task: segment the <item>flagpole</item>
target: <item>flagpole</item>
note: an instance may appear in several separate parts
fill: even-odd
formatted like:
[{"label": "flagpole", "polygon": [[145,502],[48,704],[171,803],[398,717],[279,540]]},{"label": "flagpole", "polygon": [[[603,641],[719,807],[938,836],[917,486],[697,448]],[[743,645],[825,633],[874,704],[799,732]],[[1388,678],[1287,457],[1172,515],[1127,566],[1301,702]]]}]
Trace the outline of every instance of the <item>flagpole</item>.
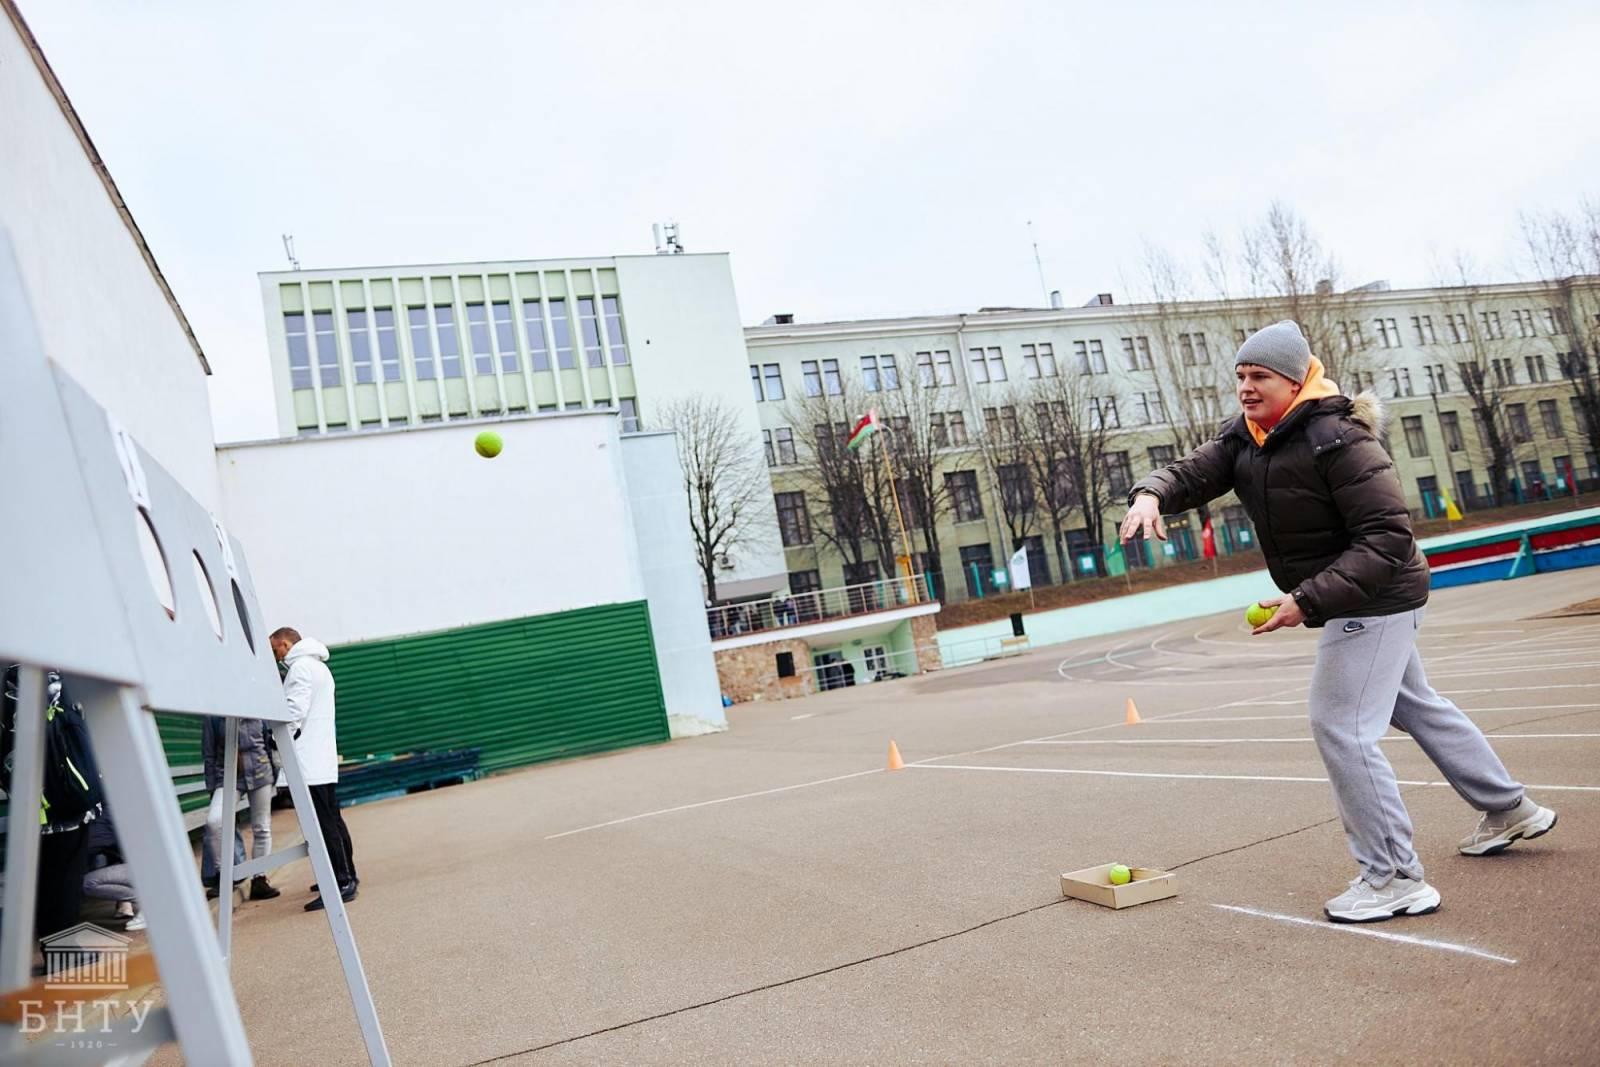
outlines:
[{"label": "flagpole", "polygon": [[884,435],[887,434],[887,425],[879,425],[880,440],[879,449],[889,481],[889,486],[894,503],[898,523],[902,540],[905,546],[908,572],[907,576],[912,595],[913,603],[920,603],[920,593],[915,580],[914,553],[905,524],[896,481]]}]

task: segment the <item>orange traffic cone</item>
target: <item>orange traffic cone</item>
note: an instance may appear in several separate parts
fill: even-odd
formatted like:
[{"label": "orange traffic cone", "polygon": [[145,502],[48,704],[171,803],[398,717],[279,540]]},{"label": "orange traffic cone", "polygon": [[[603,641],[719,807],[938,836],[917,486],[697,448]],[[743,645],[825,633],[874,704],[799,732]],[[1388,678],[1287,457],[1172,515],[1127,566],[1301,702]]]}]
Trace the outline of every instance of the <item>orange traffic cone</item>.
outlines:
[{"label": "orange traffic cone", "polygon": [[1134,725],[1141,723],[1141,718],[1134,701],[1131,697],[1126,700],[1126,725]]},{"label": "orange traffic cone", "polygon": [[887,767],[887,771],[895,771],[904,768],[905,765],[895,742],[891,739],[889,743]]}]

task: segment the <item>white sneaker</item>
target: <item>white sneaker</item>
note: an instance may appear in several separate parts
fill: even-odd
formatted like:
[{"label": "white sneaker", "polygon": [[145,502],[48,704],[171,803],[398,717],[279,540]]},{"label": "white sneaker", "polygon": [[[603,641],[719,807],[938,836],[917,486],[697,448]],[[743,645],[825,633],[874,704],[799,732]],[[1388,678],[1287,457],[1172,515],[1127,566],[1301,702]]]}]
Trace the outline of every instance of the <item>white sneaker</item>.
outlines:
[{"label": "white sneaker", "polygon": [[1518,839],[1531,840],[1548,832],[1557,823],[1557,815],[1553,810],[1540,806],[1525,795],[1517,807],[1505,811],[1483,813],[1475,830],[1458,845],[1460,853],[1471,856],[1492,855],[1505,850]]},{"label": "white sneaker", "polygon": [[131,901],[120,901],[116,903],[115,917],[121,919],[130,919],[134,917],[136,913],[134,906]]},{"label": "white sneaker", "polygon": [[1361,877],[1353,880],[1346,891],[1326,903],[1325,912],[1331,921],[1341,923],[1360,923],[1384,921],[1399,915],[1420,915],[1435,912],[1441,904],[1441,897],[1437,890],[1425,882],[1397,875],[1381,888],[1374,887]]},{"label": "white sneaker", "polygon": [[124,928],[125,931],[134,932],[146,930],[148,925],[141,909],[127,923]]}]

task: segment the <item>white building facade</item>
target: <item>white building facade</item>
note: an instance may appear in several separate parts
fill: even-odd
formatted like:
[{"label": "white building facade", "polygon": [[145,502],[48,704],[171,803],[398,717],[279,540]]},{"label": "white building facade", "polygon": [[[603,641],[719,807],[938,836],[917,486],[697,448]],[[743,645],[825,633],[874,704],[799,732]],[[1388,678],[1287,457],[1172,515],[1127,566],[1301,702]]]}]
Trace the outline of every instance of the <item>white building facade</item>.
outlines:
[{"label": "white building facade", "polygon": [[[1381,285],[1289,303],[1281,299],[1122,305],[1103,295],[1084,307],[988,310],[967,314],[809,324],[780,315],[746,331],[749,384],[761,420],[793,591],[823,588],[895,573],[891,560],[849,564],[819,528],[833,520],[816,478],[817,407],[837,397],[833,418],[854,420],[872,407],[911,438],[926,438],[941,455],[948,493],[937,518],[938,553],[910,522],[915,569],[941,576],[940,592],[949,601],[996,592],[1010,555],[1026,546],[1035,586],[1103,572],[1104,558],[1132,482],[1192,446],[1234,413],[1232,353],[1249,333],[1280,318],[1297,318],[1348,394],[1368,388],[1389,402],[1389,444],[1409,502],[1418,517],[1442,515],[1446,500],[1468,509],[1593,488],[1600,474],[1577,359],[1587,358],[1592,379],[1600,281],[1588,278],[1574,287],[1545,283],[1393,291]],[[1090,407],[1079,424],[1107,427],[1104,480],[1109,502],[1099,532],[1087,529],[1080,509],[1059,536],[1046,519],[1037,470],[999,460],[993,442],[1026,432],[1031,410],[1065,398]],[[1173,516],[1176,537],[1163,556],[1146,548],[1127,556],[1130,567],[1193,558],[1201,552],[1198,516]],[[1248,520],[1230,495],[1211,513],[1223,553],[1254,548]],[[1505,481],[1495,485],[1490,437],[1478,425],[1487,409],[1505,448]]]},{"label": "white building facade", "polygon": [[[260,277],[280,437],[219,450],[224,492],[237,531],[269,546],[258,568],[264,606],[336,646],[335,664],[355,721],[351,745],[382,749],[385,736],[414,734],[435,743],[479,744],[491,768],[726,728],[674,434],[652,431],[652,414],[677,400],[708,396],[724,402],[753,443],[760,429],[745,380],[744,341],[726,255],[664,254],[266,273]],[[729,585],[767,594],[787,576],[769,513],[770,543],[749,545],[721,576]],[[451,682],[414,679],[396,661],[433,661]],[[474,453],[474,437],[487,429],[502,436],[504,450],[491,461]],[[456,693],[477,692],[467,712]]]},{"label": "white building facade", "polygon": [[0,4],[0,223],[10,237],[48,356],[68,372],[203,504],[216,509],[219,497],[212,454],[213,432],[206,383],[209,366],[148,245],[38,45],[11,3]]},{"label": "white building facade", "polygon": [[[744,342],[728,258],[725,254],[673,254],[263,273],[260,279],[280,436],[285,438],[591,410],[615,411],[625,433],[654,426],[653,413],[672,402],[699,395],[723,401],[754,440],[761,427],[745,381]],[[731,587],[766,593],[781,584],[786,570],[770,510],[757,525],[773,532],[736,554],[723,578]]]}]

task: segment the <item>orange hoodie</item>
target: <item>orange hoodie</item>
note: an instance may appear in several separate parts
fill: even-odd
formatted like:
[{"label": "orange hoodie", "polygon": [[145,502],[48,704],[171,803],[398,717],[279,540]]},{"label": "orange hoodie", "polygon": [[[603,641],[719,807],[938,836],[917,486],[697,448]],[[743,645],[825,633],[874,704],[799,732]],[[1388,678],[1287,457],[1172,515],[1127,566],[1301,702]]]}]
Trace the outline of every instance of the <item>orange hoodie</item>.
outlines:
[{"label": "orange hoodie", "polygon": [[[1300,391],[1279,420],[1280,424],[1293,411],[1304,403],[1341,394],[1337,384],[1326,378],[1323,365],[1317,357],[1310,356],[1307,376]],[[1245,421],[1251,436],[1258,447],[1263,447],[1269,432],[1263,429],[1247,417]]]}]

